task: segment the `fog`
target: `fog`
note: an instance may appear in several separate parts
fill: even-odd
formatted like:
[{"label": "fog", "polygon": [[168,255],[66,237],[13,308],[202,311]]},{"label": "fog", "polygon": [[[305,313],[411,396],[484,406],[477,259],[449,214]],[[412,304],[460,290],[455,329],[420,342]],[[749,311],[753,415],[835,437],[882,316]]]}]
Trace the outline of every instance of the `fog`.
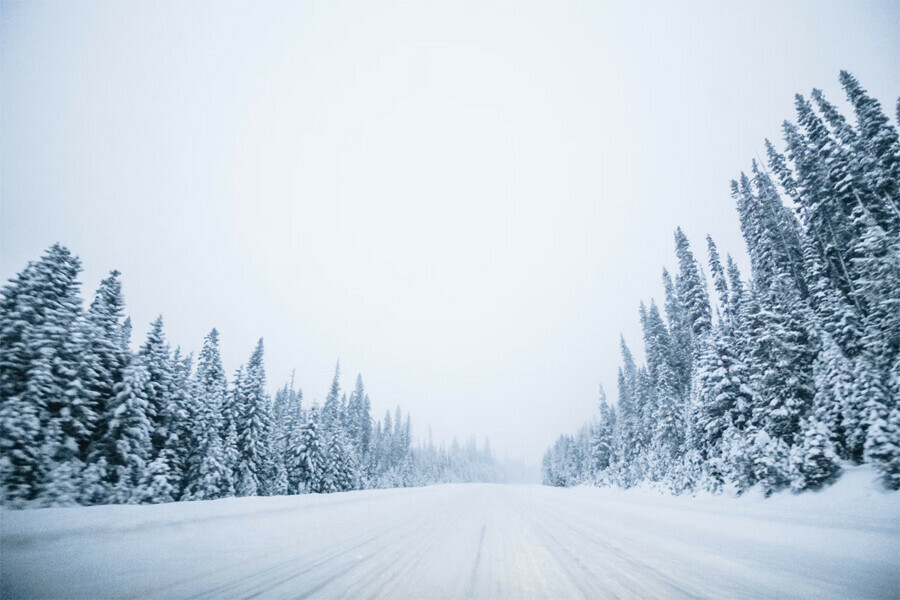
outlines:
[{"label": "fog", "polygon": [[560,431],[574,430],[594,413],[600,383],[614,399],[620,333],[639,352],[638,302],[662,295],[661,268],[674,262],[672,232],[680,224],[702,257],[707,232],[748,270],[728,183],[762,154],[764,137],[780,140],[779,123],[793,117],[793,94],[820,86],[833,102],[843,98],[836,75],[847,68],[892,112],[900,87],[900,5],[894,2],[690,3],[302,3],[3,3],[0,14],[0,277],[7,280],[57,240],[83,259],[85,299],[110,269],[121,269],[137,346],[154,317],[162,313],[170,341],[194,352],[210,328],[218,327],[229,374],[248,357],[258,336],[265,338],[270,389],[282,386],[294,370],[307,402],[324,399],[338,358],[347,389],[361,372],[377,415],[398,404],[412,415],[415,436],[489,438],[498,455],[535,462]]}]

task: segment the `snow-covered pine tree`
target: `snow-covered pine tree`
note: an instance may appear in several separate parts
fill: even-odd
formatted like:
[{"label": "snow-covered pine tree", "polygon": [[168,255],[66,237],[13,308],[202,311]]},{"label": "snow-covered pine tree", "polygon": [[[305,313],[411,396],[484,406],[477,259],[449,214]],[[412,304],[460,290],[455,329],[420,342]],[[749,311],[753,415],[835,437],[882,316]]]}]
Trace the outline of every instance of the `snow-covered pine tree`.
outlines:
[{"label": "snow-covered pine tree", "polygon": [[662,318],[655,301],[651,301],[649,310],[645,311],[643,303],[641,303],[641,319],[644,341],[647,369],[654,382],[658,382],[660,370],[665,366],[672,370],[671,359],[672,345],[668,329]]},{"label": "snow-covered pine tree", "polygon": [[900,141],[896,130],[890,123],[879,102],[868,95],[853,75],[846,71],[840,71],[840,81],[854,110],[857,120],[857,129],[863,146],[868,152],[869,161],[866,161],[866,179],[883,204],[883,208],[876,211],[881,214],[893,214],[895,224],[900,218],[898,203],[900,199],[900,161],[897,157],[900,153]]},{"label": "snow-covered pine tree", "polygon": [[124,304],[119,271],[112,271],[109,276],[101,282],[85,318],[83,332],[83,345],[79,375],[85,393],[98,417],[95,428],[94,447],[89,448],[90,462],[96,462],[99,454],[106,455],[109,464],[114,440],[108,438],[108,423],[114,416],[112,412],[117,404],[115,386],[124,379],[124,373],[131,360],[130,353],[123,344],[124,314]]},{"label": "snow-covered pine tree", "polygon": [[712,237],[707,235],[706,240],[711,274],[714,286],[717,292],[719,303],[719,309],[723,315],[726,313],[730,304],[728,285],[725,271],[722,264],[718,249]]},{"label": "snow-covered pine tree", "polygon": [[342,433],[339,432],[330,436],[327,440],[324,454],[325,456],[322,478],[323,492],[336,492],[352,490],[356,487],[357,474],[356,470],[355,459]]},{"label": "snow-covered pine tree", "polygon": [[856,392],[853,380],[853,362],[845,354],[828,332],[821,332],[822,347],[816,358],[813,370],[815,387],[812,412],[815,422],[823,427],[828,434],[838,456],[845,460],[851,459],[855,453],[859,461],[862,457],[862,445],[865,439],[860,439],[858,448],[853,452],[848,441],[848,431],[856,431],[860,426],[865,414],[864,402]]},{"label": "snow-covered pine tree", "polygon": [[283,386],[275,395],[272,411],[271,456],[274,472],[270,488],[270,495],[280,495],[290,493],[290,484],[288,474],[290,441],[293,437],[295,429],[301,425],[300,404],[302,393],[294,388],[294,376],[292,372],[291,381]]},{"label": "snow-covered pine tree", "polygon": [[154,504],[172,502],[178,492],[171,482],[172,477],[169,471],[169,463],[164,456],[159,456],[147,465],[134,496],[136,502]]},{"label": "snow-covered pine tree", "polygon": [[794,124],[785,121],[783,128],[789,157],[794,166],[793,172],[789,171],[782,157],[771,149],[770,161],[781,174],[782,186],[797,203],[807,234],[813,236],[822,252],[822,260],[827,265],[828,273],[842,292],[855,301],[857,292],[854,283],[854,279],[846,259],[852,239],[850,222],[838,202],[833,187],[828,181],[828,174],[819,156],[814,151],[810,142]]},{"label": "snow-covered pine tree", "polygon": [[669,363],[674,375],[678,392],[683,396],[687,395],[690,385],[692,366],[692,356],[691,333],[685,308],[678,295],[671,277],[667,270],[663,269],[662,278],[665,294],[665,310],[670,336],[670,342]]},{"label": "snow-covered pine tree", "polygon": [[290,444],[290,460],[287,472],[288,476],[290,493],[323,493],[329,491],[325,476],[327,456],[320,437],[320,417],[318,407],[314,405],[308,412],[306,423],[298,428],[297,432]]},{"label": "snow-covered pine tree", "polygon": [[242,378],[236,385],[241,388],[239,412],[237,419],[238,455],[239,453],[236,487],[237,494],[242,496],[263,495],[269,492],[270,482],[274,474],[275,465],[272,458],[272,422],[269,397],[265,390],[266,380],[263,354],[264,352],[263,340],[260,339],[249,360]]},{"label": "snow-covered pine tree", "polygon": [[[93,433],[97,416],[77,377],[81,345],[79,320],[81,313],[80,284],[77,279],[81,269],[80,261],[65,248],[55,243],[38,261],[31,263],[4,287],[0,304],[0,451],[0,487],[4,503],[16,505],[35,499],[49,482],[49,475],[58,463],[79,459]],[[57,469],[55,485],[64,484],[57,478],[62,474]],[[77,469],[68,469],[66,474],[75,474]]]},{"label": "snow-covered pine tree", "polygon": [[807,489],[818,489],[835,481],[841,473],[841,467],[831,439],[832,436],[827,427],[813,418],[802,425],[803,435],[801,442],[791,448],[791,462],[794,472],[792,476],[791,488],[795,491],[801,491]]},{"label": "snow-covered pine tree", "polygon": [[679,263],[679,275],[677,281],[676,290],[684,307],[688,326],[694,340],[698,340],[710,331],[712,322],[710,305],[705,280],[701,273],[699,266],[692,252],[687,238],[681,229],[677,228],[675,234],[676,255]]},{"label": "snow-covered pine tree", "polygon": [[144,493],[139,484],[147,479],[147,468],[151,458],[152,450],[151,436],[153,429],[149,416],[148,390],[150,375],[143,365],[131,365],[125,369],[122,381],[116,383],[114,400],[110,403],[110,417],[106,424],[107,430],[101,440],[101,445],[108,450],[102,455],[108,460],[110,494],[110,501],[117,503],[136,503],[142,501]]},{"label": "snow-covered pine tree", "polygon": [[740,270],[730,254],[727,257],[727,269],[729,284],[729,301],[725,311],[726,320],[730,325],[732,329],[740,326],[738,321],[741,310],[745,289],[741,276]]},{"label": "snow-covered pine tree", "polygon": [[340,395],[341,390],[340,383],[340,362],[338,361],[336,365],[334,375],[330,389],[321,410],[321,420],[325,432],[330,433],[335,429],[339,429],[341,424],[340,413]]},{"label": "snow-covered pine tree", "polygon": [[168,436],[164,450],[168,463],[170,482],[174,490],[174,499],[181,499],[188,481],[188,474],[194,451],[198,447],[195,429],[197,423],[203,420],[198,418],[199,405],[196,381],[192,376],[193,360],[192,355],[182,356],[180,347],[176,347],[172,357],[172,372],[170,401],[166,411],[170,420],[167,430]]},{"label": "snow-covered pine tree", "polygon": [[861,232],[853,247],[853,257],[850,261],[855,274],[858,297],[865,311],[863,343],[872,356],[875,367],[887,374],[900,352],[900,238],[891,239],[869,214],[856,211],[853,217]]},{"label": "snow-covered pine tree", "polygon": [[145,341],[138,353],[138,359],[141,365],[147,370],[149,377],[147,393],[148,405],[148,416],[151,421],[153,430],[151,437],[154,459],[162,454],[170,435],[169,430],[175,417],[169,412],[173,404],[171,397],[172,393],[172,372],[173,368],[170,350],[163,331],[163,320],[160,315],[152,324]]},{"label": "snow-covered pine tree", "polygon": [[866,458],[873,463],[880,472],[883,483],[889,489],[896,490],[900,489],[900,406],[894,405],[886,415],[876,418],[869,428],[866,445]]},{"label": "snow-covered pine tree", "polygon": [[637,459],[644,450],[641,446],[641,438],[638,399],[638,370],[632,355],[623,337],[619,337],[623,364],[618,373],[618,398],[616,410],[617,414],[617,427],[614,440],[614,455],[617,459],[613,472],[618,484],[624,487],[630,487],[637,484],[641,479],[642,475]]},{"label": "snow-covered pine tree", "polygon": [[614,461],[613,452],[614,435],[616,424],[615,410],[608,402],[602,386],[599,387],[599,417],[593,429],[593,435],[591,443],[592,472],[595,481],[605,481],[609,478],[606,472]]},{"label": "snow-covered pine tree", "polygon": [[658,481],[663,480],[673,474],[685,451],[686,413],[683,400],[678,393],[675,385],[673,373],[667,363],[663,363],[657,376],[655,393],[656,397],[656,404],[650,416],[648,427],[650,433],[649,446],[650,450],[648,458],[651,462],[650,468],[651,480]]},{"label": "snow-covered pine tree", "polygon": [[349,397],[348,406],[348,436],[357,456],[360,460],[367,454],[371,433],[371,418],[369,412],[369,402],[361,375],[358,375],[355,388]]},{"label": "snow-covered pine tree", "polygon": [[811,325],[812,319],[800,300],[784,286],[778,286],[762,301],[759,325],[750,340],[751,386],[759,395],[752,421],[770,435],[791,445],[798,441],[801,433],[800,422],[811,410],[814,393],[813,367],[819,350],[819,341]]},{"label": "snow-covered pine tree", "polygon": [[225,445],[235,443],[233,437],[229,439],[229,432],[222,432],[222,412],[227,392],[227,383],[220,356],[218,331],[214,328],[206,337],[198,360],[196,374],[196,399],[192,412],[194,445],[189,461],[184,499],[195,500],[220,498],[234,495],[233,470],[229,464]]}]

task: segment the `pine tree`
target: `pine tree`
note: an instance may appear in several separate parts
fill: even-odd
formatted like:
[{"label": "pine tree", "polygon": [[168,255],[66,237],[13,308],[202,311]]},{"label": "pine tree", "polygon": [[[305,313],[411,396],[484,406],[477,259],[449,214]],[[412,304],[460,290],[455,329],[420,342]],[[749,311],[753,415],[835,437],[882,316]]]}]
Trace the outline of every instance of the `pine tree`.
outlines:
[{"label": "pine tree", "polygon": [[152,427],[148,414],[149,410],[148,393],[150,375],[141,365],[133,365],[126,368],[122,381],[117,383],[115,389],[116,394],[111,406],[110,416],[102,443],[109,451],[105,456],[108,461],[111,495],[111,501],[119,503],[139,502],[141,498],[140,484],[145,478],[152,451],[152,443],[151,439]]},{"label": "pine tree", "polygon": [[655,383],[659,380],[660,369],[667,368],[670,372],[672,368],[671,361],[672,344],[667,327],[661,316],[655,301],[651,301],[650,310],[644,311],[643,303],[641,304],[642,324],[647,368]]},{"label": "pine tree", "polygon": [[790,448],[782,439],[770,437],[765,431],[758,431],[752,439],[752,450],[751,455],[755,478],[758,482],[765,496],[789,487],[791,483],[791,477]]},{"label": "pine tree", "polygon": [[78,504],[80,497],[79,489],[83,483],[82,476],[83,463],[76,458],[55,463],[49,472],[39,498],[37,506],[70,506]]},{"label": "pine tree", "polygon": [[723,313],[727,311],[730,304],[728,286],[725,271],[721,262],[717,247],[711,236],[707,234],[707,245],[709,258],[709,262],[714,285],[718,295],[720,307]]},{"label": "pine tree", "polygon": [[108,467],[105,457],[100,457],[98,461],[86,464],[83,469],[80,479],[80,486],[78,492],[78,503],[85,505],[103,504],[110,501],[110,495],[109,486],[107,481]]},{"label": "pine tree", "polygon": [[895,405],[888,414],[881,418],[877,418],[870,427],[866,447],[866,453],[867,459],[874,463],[881,473],[883,483],[889,489],[896,490],[900,489],[900,406]]},{"label": "pine tree", "polygon": [[591,450],[592,470],[595,480],[610,467],[613,461],[613,438],[615,427],[615,412],[607,401],[605,392],[600,385],[599,392],[599,418],[592,431]]},{"label": "pine tree", "polygon": [[365,390],[361,375],[358,375],[355,388],[349,397],[348,406],[348,432],[349,440],[359,458],[367,454],[371,428],[371,419],[369,413],[369,402]]},{"label": "pine tree", "polygon": [[665,362],[659,372],[656,384],[657,403],[651,417],[650,430],[652,434],[650,445],[652,449],[651,456],[654,462],[655,480],[677,477],[677,464],[686,451],[687,410],[683,399],[679,396],[671,369]]},{"label": "pine tree", "polygon": [[856,281],[860,302],[865,307],[865,333],[862,341],[875,358],[875,364],[886,373],[900,351],[900,242],[898,237],[891,241],[882,228],[868,215],[858,215],[856,220],[860,222],[863,231],[854,246],[854,256],[851,260],[852,266],[858,277]]},{"label": "pine tree", "polygon": [[233,432],[222,432],[222,411],[227,391],[227,384],[219,350],[219,338],[217,330],[213,329],[206,337],[197,363],[195,408],[191,411],[194,422],[194,444],[188,466],[187,480],[184,495],[186,499],[198,500],[234,496],[233,469],[227,462],[226,444],[234,444]]},{"label": "pine tree", "polygon": [[326,432],[330,433],[340,427],[340,367],[340,361],[336,365],[333,380],[328,394],[322,408],[321,415],[323,426]]},{"label": "pine tree", "polygon": [[193,453],[198,446],[195,430],[195,423],[199,422],[196,382],[192,375],[193,356],[189,355],[182,357],[180,348],[175,349],[172,359],[172,384],[170,400],[167,410],[169,424],[167,428],[168,437],[163,452],[168,464],[169,480],[174,492],[174,499],[181,499],[188,482],[188,472],[192,462]]},{"label": "pine tree", "polygon": [[246,371],[240,383],[242,402],[237,425],[239,463],[236,487],[238,495],[262,495],[268,492],[275,466],[272,460],[272,424],[269,397],[265,390],[266,380],[263,356],[264,351],[263,340],[260,339],[248,362]]},{"label": "pine tree", "polygon": [[170,434],[168,429],[172,426],[173,416],[170,412],[172,389],[172,367],[170,352],[163,330],[163,320],[160,315],[152,324],[146,340],[138,352],[138,357],[141,365],[147,370],[149,375],[148,390],[148,414],[153,427],[151,438],[153,445],[153,456],[157,458],[163,451]]},{"label": "pine tree", "polygon": [[685,309],[685,313],[691,334],[695,339],[701,337],[711,330],[711,311],[705,281],[701,274],[698,264],[691,251],[687,238],[680,228],[677,228],[675,234],[676,254],[679,264],[679,276],[677,290],[680,299]]},{"label": "pine tree", "polygon": [[787,168],[783,163],[783,159],[771,150],[773,154],[773,168],[782,171],[782,185],[788,193],[799,205],[800,211],[807,233],[816,239],[817,247],[821,248],[823,260],[827,266],[829,275],[844,294],[853,299],[858,309],[856,286],[846,258],[852,239],[851,223],[839,203],[832,185],[828,181],[828,174],[822,160],[814,151],[810,142],[793,123],[785,122],[783,128],[790,158],[794,166],[794,175],[787,175]]},{"label": "pine tree", "polygon": [[288,470],[289,488],[292,493],[323,493],[328,491],[328,483],[325,478],[327,456],[320,439],[319,410],[314,405],[309,411],[306,424],[300,427],[291,445],[290,456],[290,464]]},{"label": "pine tree", "polygon": [[323,491],[332,492],[348,491],[355,488],[356,474],[355,461],[342,435],[333,435],[328,439],[325,451],[323,479]]},{"label": "pine tree", "polygon": [[36,498],[57,464],[79,458],[93,433],[97,417],[93,404],[88,400],[77,376],[81,343],[79,321],[81,314],[78,275],[81,269],[80,261],[65,248],[57,244],[51,247],[39,261],[31,263],[4,287],[0,304],[0,452],[0,483],[5,503],[23,503]]},{"label": "pine tree", "polygon": [[829,333],[822,332],[822,349],[816,358],[814,372],[815,393],[812,412],[816,423],[821,425],[828,434],[838,456],[846,460],[857,454],[861,457],[862,444],[854,453],[848,443],[848,432],[859,428],[864,414],[864,401],[858,397],[854,388],[853,375],[853,363],[844,353]]},{"label": "pine tree", "polygon": [[738,352],[740,347],[733,335],[724,330],[718,332],[713,341],[718,368],[713,386],[713,399],[707,406],[707,414],[711,416],[717,412],[724,410],[723,416],[729,425],[741,430],[747,429],[752,419],[753,411],[758,402],[751,388],[751,371]]},{"label": "pine tree", "polygon": [[638,393],[638,370],[632,355],[623,338],[620,341],[623,364],[618,373],[617,427],[614,443],[614,454],[617,460],[615,472],[619,484],[625,487],[630,487],[636,484],[641,478],[637,458],[643,450],[640,443]]},{"label": "pine tree", "polygon": [[806,293],[805,282],[802,277],[802,258],[798,222],[784,205],[776,189],[766,173],[761,172],[754,160],[752,164],[752,181],[742,172],[739,183],[732,181],[732,195],[736,200],[743,234],[751,260],[754,283],[762,290],[767,290],[779,280],[784,284],[791,282],[803,297]]},{"label": "pine tree", "polygon": [[760,397],[752,421],[772,436],[780,439],[790,446],[799,438],[801,419],[807,415],[812,406],[814,391],[813,368],[818,351],[818,339],[810,327],[811,320],[799,301],[782,287],[776,289],[773,294],[764,300],[759,327],[751,338],[751,359],[754,365],[751,386],[758,391]]},{"label": "pine tree", "polygon": [[172,477],[169,471],[169,463],[164,456],[160,456],[153,460],[144,471],[135,494],[135,500],[139,503],[162,503],[173,502],[178,491],[172,484]]},{"label": "pine tree", "polygon": [[669,363],[674,375],[678,392],[682,395],[687,394],[690,385],[692,358],[692,346],[690,329],[684,305],[676,292],[674,284],[667,270],[663,268],[663,281],[665,293],[665,309],[670,335],[670,344]]},{"label": "pine tree", "polygon": [[818,489],[835,481],[841,473],[841,467],[831,439],[831,434],[823,424],[815,420],[804,424],[802,442],[791,449],[791,462],[795,472],[791,486],[794,491],[801,491],[805,489]]},{"label": "pine tree", "polygon": [[729,293],[728,304],[725,309],[726,320],[732,330],[740,326],[739,319],[742,308],[742,300],[744,296],[744,286],[738,266],[729,254],[727,257],[727,269],[729,284]]},{"label": "pine tree", "polygon": [[891,126],[878,101],[870,97],[855,78],[845,70],[840,72],[840,81],[856,113],[859,136],[871,159],[865,166],[867,178],[871,186],[881,199],[885,208],[881,211],[886,215],[892,214],[894,223],[900,222],[900,213],[897,202],[900,197],[900,144],[896,130]]}]

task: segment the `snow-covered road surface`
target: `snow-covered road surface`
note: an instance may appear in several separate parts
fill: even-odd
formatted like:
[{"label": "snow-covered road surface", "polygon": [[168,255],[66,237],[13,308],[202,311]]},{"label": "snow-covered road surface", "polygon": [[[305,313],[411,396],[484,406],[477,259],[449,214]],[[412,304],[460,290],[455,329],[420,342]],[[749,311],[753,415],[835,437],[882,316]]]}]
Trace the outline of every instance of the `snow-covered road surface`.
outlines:
[{"label": "snow-covered road surface", "polygon": [[324,598],[786,598],[900,598],[900,496],[872,490],[776,497],[771,500],[664,497],[647,492],[471,484],[313,496],[239,499],[150,506],[116,506],[1,512],[0,597],[160,598],[307,597]]}]

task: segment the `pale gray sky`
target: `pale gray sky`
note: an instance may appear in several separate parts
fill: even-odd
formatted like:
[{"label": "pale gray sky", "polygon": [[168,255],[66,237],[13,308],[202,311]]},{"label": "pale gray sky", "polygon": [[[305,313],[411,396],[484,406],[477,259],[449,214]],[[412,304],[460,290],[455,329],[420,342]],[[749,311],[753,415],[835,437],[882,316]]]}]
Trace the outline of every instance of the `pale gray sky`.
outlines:
[{"label": "pale gray sky", "polygon": [[137,344],[155,315],[163,313],[171,341],[195,351],[211,326],[220,328],[228,373],[249,355],[257,337],[265,336],[270,386],[281,386],[293,368],[308,400],[324,398],[336,359],[343,363],[345,388],[362,371],[377,414],[397,404],[411,411],[419,435],[430,425],[437,440],[471,434],[490,437],[498,453],[535,462],[559,432],[572,431],[594,414],[599,382],[614,399],[619,332],[639,350],[638,301],[661,296],[660,267],[672,264],[672,230],[681,224],[700,254],[706,232],[747,265],[728,185],[792,115],[793,94],[821,86],[832,100],[842,99],[837,70],[847,68],[892,112],[900,89],[900,2],[658,2],[654,3],[550,2],[241,3],[83,2],[3,3],[0,15],[0,275],[4,281],[57,240],[83,258],[86,299],[108,269],[121,269]]}]

